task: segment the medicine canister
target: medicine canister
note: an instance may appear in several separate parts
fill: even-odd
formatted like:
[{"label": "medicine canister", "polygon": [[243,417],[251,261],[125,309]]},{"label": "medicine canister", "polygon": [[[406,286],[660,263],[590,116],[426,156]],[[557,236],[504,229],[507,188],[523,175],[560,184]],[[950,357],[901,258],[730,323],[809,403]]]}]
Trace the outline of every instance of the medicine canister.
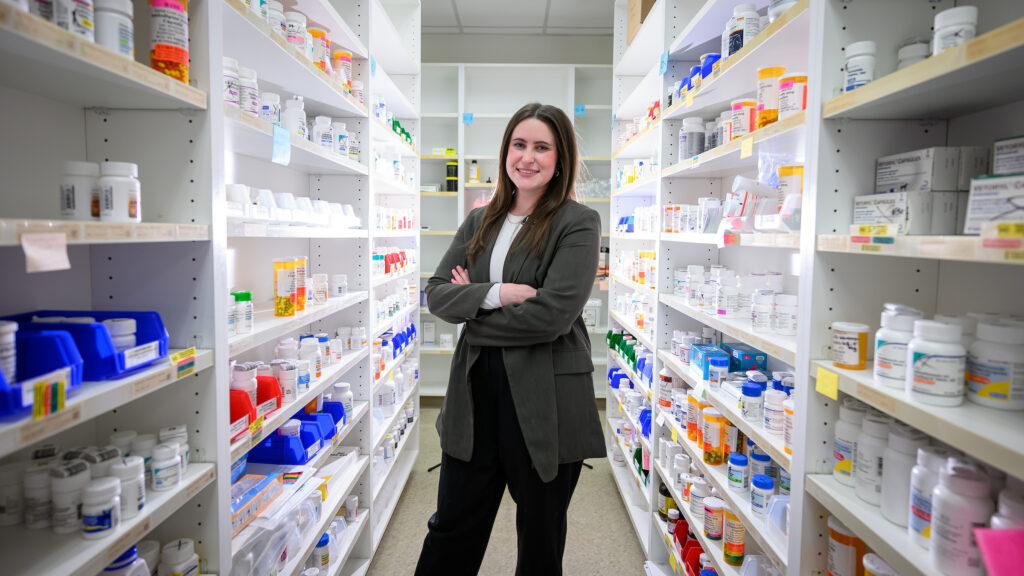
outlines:
[{"label": "medicine canister", "polygon": [[796,295],[784,294],[775,294],[775,332],[780,335],[787,335],[792,336],[796,334],[798,306],[798,299]]},{"label": "medicine canister", "polygon": [[260,96],[260,118],[275,125],[281,125],[281,114],[280,95],[276,93],[263,91]]},{"label": "medicine canister", "polygon": [[696,117],[688,117],[683,119],[681,128],[679,134],[679,149],[680,161],[691,158],[704,152],[705,144],[705,131],[703,119]]},{"label": "medicine canister", "polygon": [[788,397],[782,404],[784,413],[784,425],[783,432],[784,450],[786,454],[792,455],[793,445],[793,440],[795,436],[795,403],[792,397]]},{"label": "medicine canister", "polygon": [[699,434],[698,423],[700,408],[700,403],[696,391],[690,390],[687,394],[686,423],[687,431],[687,439],[696,442]]},{"label": "medicine canister", "polygon": [[768,66],[757,69],[757,97],[756,124],[759,129],[777,121],[780,114],[780,79],[785,71],[785,67],[779,66]]},{"label": "medicine canister", "polygon": [[708,497],[703,500],[704,510],[704,532],[706,537],[711,540],[721,540],[723,536],[724,522],[724,509],[725,503],[722,499],[715,497]]},{"label": "medicine canister", "polygon": [[338,154],[347,157],[348,153],[348,139],[347,126],[345,122],[335,121],[332,124],[332,128],[334,140],[334,144],[333,151]]},{"label": "medicine canister", "polygon": [[104,569],[101,576],[151,576],[152,573],[146,561],[139,556],[138,547],[133,545]]},{"label": "medicine canister", "polygon": [[307,19],[305,15],[299,12],[285,12],[286,28],[287,34],[286,41],[304,54],[308,53],[306,33]]},{"label": "medicine canister", "polygon": [[732,124],[731,127],[731,139],[734,140],[751,133],[757,129],[756,119],[757,101],[748,99],[732,100],[731,107],[732,112],[731,117]]},{"label": "medicine canister", "polygon": [[[24,470],[23,483],[24,488],[22,506],[26,528],[31,530],[44,529],[51,526],[52,505],[51,486],[51,470],[52,464],[48,461],[31,462]],[[5,502],[5,510],[10,505]],[[5,485],[10,487],[10,482]]]},{"label": "medicine canister", "polygon": [[934,31],[932,51],[933,56],[940,54],[948,49],[967,42],[975,37],[978,14],[978,9],[974,6],[960,6],[950,8],[937,13],[934,18]]},{"label": "medicine canister", "polygon": [[339,50],[333,52],[333,71],[335,78],[343,87],[348,93],[352,90],[351,84],[353,77],[352,52]]},{"label": "medicine canister", "polygon": [[257,382],[256,365],[252,363],[233,364],[231,375],[230,389],[235,390],[241,390],[247,393],[251,402],[254,407],[258,404],[257,399]]},{"label": "medicine canister", "polygon": [[727,476],[730,489],[739,490],[741,491],[746,490],[749,484],[749,472],[748,457],[739,453],[730,453],[728,461]]},{"label": "medicine canister", "polygon": [[921,317],[916,315],[907,315],[888,310],[884,310],[881,315],[881,327],[875,334],[874,379],[877,384],[897,388],[904,388],[906,384],[907,345],[913,338],[913,324]]},{"label": "medicine canister", "polygon": [[154,449],[149,466],[152,472],[152,487],[154,491],[162,491],[169,490],[180,484],[182,475],[181,460],[178,453],[178,446],[174,444],[158,444]]},{"label": "medicine canister", "polygon": [[361,104],[365,104],[364,99],[364,86],[362,81],[352,80],[351,83],[351,90],[353,98]]},{"label": "medicine canister", "polygon": [[236,334],[248,334],[254,331],[254,310],[251,291],[238,291],[233,293],[235,299],[236,319]]},{"label": "medicine canister", "polygon": [[121,487],[121,517],[126,520],[133,518],[144,508],[146,500],[145,468],[143,459],[137,456],[129,456],[122,459],[112,465],[110,469],[111,476],[119,480]]},{"label": "medicine canister", "polygon": [[946,324],[953,324],[961,327],[961,343],[967,351],[970,347],[976,339],[976,330],[979,322],[984,321],[991,324],[999,324],[999,318],[984,318],[985,314],[969,313],[965,315],[956,316],[936,314],[933,318],[934,321],[940,322]]},{"label": "medicine canister", "polygon": [[257,77],[257,73],[253,69],[245,67],[238,68],[239,92],[239,105],[242,112],[254,117],[259,116],[261,109],[261,103]]},{"label": "medicine canister", "polygon": [[864,418],[861,425],[861,431],[857,438],[856,454],[855,459],[856,471],[854,479],[856,495],[864,501],[876,506],[881,503],[882,476],[884,467],[884,452],[887,446],[889,428],[893,421],[889,417],[871,410]]},{"label": "medicine canister", "polygon": [[312,142],[316,145],[328,150],[334,150],[334,137],[332,129],[332,122],[330,117],[319,115],[314,118],[314,123],[312,129]]},{"label": "medicine canister", "polygon": [[103,162],[100,167],[100,219],[104,221],[137,223],[142,221],[141,212],[141,186],[138,178],[138,164],[123,162]]},{"label": "medicine canister", "polygon": [[197,576],[199,572],[199,560],[194,551],[194,541],[190,539],[178,539],[163,545],[158,573],[159,576],[172,576],[176,575],[187,576]]},{"label": "medicine canister", "polygon": [[712,465],[721,465],[725,459],[725,436],[727,421],[719,410],[710,407],[703,410],[703,459],[705,463]]},{"label": "medicine canister", "polygon": [[153,451],[158,443],[156,435],[152,434],[143,434],[135,437],[132,442],[131,455],[142,457],[144,461],[146,479],[146,483],[149,484],[151,480],[151,469],[149,465],[153,455]]},{"label": "medicine canister", "polygon": [[141,540],[136,545],[140,559],[144,560],[151,573],[156,571],[156,569],[159,565],[161,553],[161,546],[159,542],[155,540]]},{"label": "medicine canister", "polygon": [[283,38],[287,38],[287,25],[282,3],[276,0],[269,0],[266,5],[267,7],[267,22],[271,29]]},{"label": "medicine canister", "polygon": [[53,504],[52,526],[55,533],[64,534],[80,531],[81,527],[81,516],[82,490],[89,484],[91,477],[88,464],[83,460],[72,460],[51,468],[51,496]]},{"label": "medicine canister", "polygon": [[756,517],[764,517],[769,499],[774,495],[775,482],[773,478],[762,474],[756,474],[752,476],[750,497],[751,511]]},{"label": "medicine canister", "polygon": [[728,51],[728,56],[734,54],[751,41],[757,34],[760,30],[760,17],[756,11],[754,4],[749,3],[745,3],[734,6],[733,13],[733,17],[729,22]]},{"label": "medicine canister", "polygon": [[150,67],[185,84],[189,84],[189,45],[188,4],[187,0],[149,0],[150,10]]},{"label": "medicine canister", "polygon": [[802,195],[804,169],[803,165],[786,165],[778,168],[779,206],[780,211],[786,197],[790,195]]},{"label": "medicine canister", "polygon": [[779,77],[778,90],[778,97],[779,101],[778,112],[778,118],[781,120],[798,113],[806,109],[807,97],[807,74],[804,72],[788,72]]},{"label": "medicine canister", "polygon": [[979,576],[985,573],[974,532],[975,528],[986,527],[995,507],[989,496],[989,480],[985,473],[973,467],[951,461],[941,468],[939,484],[933,492],[932,534],[930,554],[933,565],[941,568],[944,574],[951,576]]},{"label": "medicine canister", "polygon": [[760,385],[756,382],[748,381],[742,387],[742,399],[741,412],[744,419],[750,422],[759,423],[763,423],[763,409],[764,401]]},{"label": "medicine canister", "polygon": [[304,102],[302,96],[294,96],[285,102],[285,108],[282,114],[282,126],[292,134],[303,139],[307,139],[307,132],[306,115],[304,109]]},{"label": "medicine canister", "polygon": [[878,556],[873,553],[868,553],[863,556],[863,560],[864,576],[898,576],[900,575]]},{"label": "medicine canister", "polygon": [[715,356],[708,359],[708,385],[713,391],[721,388],[722,384],[728,380],[729,366],[729,359],[719,356]]},{"label": "medicine canister", "polygon": [[111,445],[116,446],[121,452],[123,458],[131,454],[132,441],[138,434],[133,430],[120,430],[112,433],[108,441]]},{"label": "medicine canister", "polygon": [[669,510],[668,515],[668,519],[666,529],[666,533],[670,536],[674,534],[676,526],[679,520],[680,516],[680,511],[674,508]]},{"label": "medicine canister", "polygon": [[987,323],[980,323],[977,328],[977,339],[970,347],[967,358],[967,375],[968,399],[981,405],[1008,410],[1024,410],[1024,326],[999,325]]},{"label": "medicine canister", "polygon": [[850,44],[845,47],[845,76],[844,91],[849,92],[874,80],[876,43],[872,41],[861,41]]},{"label": "medicine canister", "polygon": [[236,59],[228,56],[222,56],[223,96],[224,103],[230,104],[239,105],[239,67]]},{"label": "medicine canister", "polygon": [[998,500],[997,512],[991,517],[990,524],[991,529],[1006,530],[1024,530],[1024,494],[1012,490],[1008,488],[1003,490],[999,493]]},{"label": "medicine canister", "polygon": [[60,190],[61,194],[61,214],[63,218],[75,220],[85,220],[98,219],[100,215],[99,165],[91,162],[68,161],[63,163],[63,179]]},{"label": "medicine canister", "polygon": [[917,451],[929,443],[928,436],[905,424],[898,422],[890,427],[887,447],[883,454],[884,465],[882,477],[881,510],[883,516],[898,526],[906,526],[910,507],[910,489],[912,472],[917,460]]},{"label": "medicine canister", "polygon": [[756,451],[748,451],[748,455],[750,467],[749,471],[751,479],[755,475],[764,475],[774,479],[778,478],[778,468],[771,459],[769,455],[759,449]]},{"label": "medicine canister", "polygon": [[914,542],[919,546],[927,550],[930,546],[932,530],[931,526],[933,507],[932,494],[939,481],[939,475],[940,471],[947,461],[954,453],[945,447],[937,446],[923,446],[917,450],[917,465],[912,469],[910,485],[910,507],[908,517],[908,530]]},{"label": "medicine canister", "polygon": [[104,447],[90,447],[82,454],[79,457],[89,463],[91,476],[94,479],[109,476],[109,471],[111,466],[121,458],[121,452],[116,446],[106,446]]},{"label": "medicine canister", "polygon": [[313,552],[313,561],[314,565],[320,567],[325,570],[330,562],[330,556],[329,552],[330,546],[330,534],[324,533],[319,540]]},{"label": "medicine canister", "polygon": [[92,0],[53,0],[52,5],[53,15],[52,22],[60,28],[86,39],[90,42],[95,42],[94,21],[94,8]]},{"label": "medicine canister", "polygon": [[23,519],[23,506],[24,496],[23,483],[28,462],[15,462],[0,467],[0,526],[10,526],[20,524]]},{"label": "medicine canister", "polygon": [[726,563],[732,566],[740,566],[743,562],[745,550],[745,537],[746,533],[745,528],[735,512],[728,503],[723,503],[723,554]]},{"label": "medicine canister", "polygon": [[897,52],[897,70],[899,70],[924,60],[931,55],[931,47],[928,41],[922,40],[913,40],[900,47]]},{"label": "medicine canister", "polygon": [[120,352],[135,347],[137,342],[136,338],[137,324],[134,318],[111,318],[103,321],[103,325],[107,330],[110,336],[115,349]]},{"label": "medicine canister", "polygon": [[961,327],[925,320],[916,320],[914,326],[914,337],[909,343],[907,349],[907,364],[906,389],[913,400],[928,404],[944,406],[954,406],[962,404],[965,389],[964,378],[966,366],[966,352],[961,342]]},{"label": "medicine canister", "polygon": [[82,510],[83,536],[87,539],[98,539],[109,535],[120,526],[121,516],[120,492],[120,481],[116,478],[106,477],[93,480],[83,491],[82,504]]},{"label": "medicine canister", "polygon": [[866,366],[869,327],[865,324],[849,322],[833,322],[831,326],[832,336],[832,363],[835,367],[852,370],[863,370]]},{"label": "medicine canister", "polygon": [[707,482],[702,478],[696,477],[692,477],[688,493],[691,515],[695,517],[695,522],[704,522],[704,509],[703,500],[710,496],[710,488]]},{"label": "medicine canister", "polygon": [[658,488],[657,511],[658,515],[663,521],[667,521],[668,517],[668,511],[677,507],[671,495],[671,493],[665,484],[661,483]]},{"label": "medicine canister", "polygon": [[867,405],[852,397],[845,397],[840,404],[839,411],[840,418],[835,427],[833,450],[833,475],[839,483],[849,486],[854,487],[855,467],[857,448],[857,439],[861,431],[861,425],[867,411]]},{"label": "medicine canister", "polygon": [[770,434],[781,435],[783,432],[785,416],[783,409],[783,404],[788,398],[785,392],[778,390],[771,389],[764,392],[763,425],[764,429]]},{"label": "medicine canister", "polygon": [[863,557],[866,551],[866,546],[860,539],[834,516],[829,516],[827,523],[829,534],[827,567],[829,576],[858,576],[858,566],[862,566]]},{"label": "medicine canister", "polygon": [[278,258],[273,260],[274,286],[274,311],[276,317],[295,316],[296,271],[296,264],[294,259],[288,258]]}]

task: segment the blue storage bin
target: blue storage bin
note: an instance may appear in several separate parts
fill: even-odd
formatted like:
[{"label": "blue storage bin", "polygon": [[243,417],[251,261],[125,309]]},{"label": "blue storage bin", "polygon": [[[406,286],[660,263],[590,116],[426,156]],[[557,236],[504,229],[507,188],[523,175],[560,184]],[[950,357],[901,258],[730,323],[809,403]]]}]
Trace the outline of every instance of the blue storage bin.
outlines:
[{"label": "blue storage bin", "polygon": [[319,425],[314,422],[302,422],[300,430],[300,437],[286,436],[282,434],[272,434],[268,436],[250,450],[248,457],[250,463],[286,465],[301,465],[306,463],[316,455],[323,445],[323,438],[320,432]]},{"label": "blue storage bin", "polygon": [[347,421],[347,416],[345,413],[343,404],[341,402],[325,401],[323,404],[323,411],[331,416],[337,429],[343,429]]},{"label": "blue storage bin", "polygon": [[30,406],[22,403],[22,385],[38,377],[65,367],[71,367],[71,375],[67,387],[68,393],[81,386],[83,379],[83,359],[70,334],[60,330],[45,330],[25,331],[20,326],[16,336],[17,371],[20,382],[8,383],[0,372],[0,415],[12,414]]},{"label": "blue storage bin", "polygon": [[[70,333],[84,363],[83,380],[88,381],[97,381],[120,378],[143,369],[168,356],[168,336],[159,314],[155,312],[42,310],[5,318],[19,323],[19,334],[23,331],[29,332],[58,330]],[[133,318],[136,322],[136,347],[125,351],[117,351],[107,330],[101,321],[113,318]],[[87,316],[95,318],[98,322],[89,324],[61,323],[32,323],[33,316],[45,317],[50,316],[75,317]]]},{"label": "blue storage bin", "polygon": [[292,417],[305,423],[314,423],[318,428],[321,438],[329,442],[333,440],[337,433],[337,429],[331,415],[323,413],[307,413],[301,410]]}]

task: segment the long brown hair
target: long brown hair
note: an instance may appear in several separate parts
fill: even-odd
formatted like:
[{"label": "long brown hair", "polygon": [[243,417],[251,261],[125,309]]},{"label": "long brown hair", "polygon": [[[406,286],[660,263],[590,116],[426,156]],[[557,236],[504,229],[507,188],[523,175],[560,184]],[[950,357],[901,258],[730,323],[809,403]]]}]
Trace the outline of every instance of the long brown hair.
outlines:
[{"label": "long brown hair", "polygon": [[529,249],[540,255],[543,251],[553,219],[559,208],[568,201],[575,199],[575,183],[578,167],[578,149],[572,124],[565,112],[554,106],[531,102],[519,109],[508,123],[501,144],[497,182],[494,195],[486,207],[479,227],[468,245],[467,254],[470,264],[484,250],[489,239],[502,226],[502,220],[512,207],[514,200],[515,187],[507,172],[506,163],[513,132],[522,121],[532,118],[542,121],[550,128],[555,138],[554,144],[558,157],[555,173],[520,233],[516,236],[511,249]]}]

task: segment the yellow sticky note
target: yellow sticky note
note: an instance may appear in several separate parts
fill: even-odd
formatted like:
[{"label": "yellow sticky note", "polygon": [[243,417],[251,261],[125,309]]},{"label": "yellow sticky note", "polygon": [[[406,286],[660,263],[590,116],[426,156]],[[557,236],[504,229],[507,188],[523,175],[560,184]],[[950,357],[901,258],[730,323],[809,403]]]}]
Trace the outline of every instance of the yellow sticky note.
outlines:
[{"label": "yellow sticky note", "polygon": [[838,400],[838,374],[819,366],[817,371],[816,386],[816,391],[834,400]]},{"label": "yellow sticky note", "polygon": [[747,158],[752,155],[753,146],[753,142],[752,138],[748,136],[741,140],[741,151],[740,155],[741,159]]},{"label": "yellow sticky note", "polygon": [[685,106],[688,108],[692,106],[693,105],[694,95],[691,91],[690,93],[687,93],[685,102]]},{"label": "yellow sticky note", "polygon": [[672,441],[678,443],[678,435],[677,430],[673,427],[671,431],[671,435]]},{"label": "yellow sticky note", "polygon": [[997,224],[997,236],[1000,238],[1019,238],[1024,237],[1024,223],[1018,222],[1005,222]]}]

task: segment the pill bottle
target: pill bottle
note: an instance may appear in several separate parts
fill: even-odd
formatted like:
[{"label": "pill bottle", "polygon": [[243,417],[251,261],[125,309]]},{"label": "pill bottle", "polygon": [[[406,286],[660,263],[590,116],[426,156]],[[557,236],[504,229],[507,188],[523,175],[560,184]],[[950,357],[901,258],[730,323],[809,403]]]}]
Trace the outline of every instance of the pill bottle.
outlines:
[{"label": "pill bottle", "polygon": [[304,102],[302,96],[294,96],[285,102],[285,108],[282,114],[282,125],[290,133],[302,139],[307,139],[307,134],[306,115],[304,109]]},{"label": "pill bottle", "polygon": [[274,0],[270,0],[266,3],[267,11],[267,22],[271,29],[281,37],[287,39],[287,23],[283,9],[283,5],[280,1]]},{"label": "pill bottle", "polygon": [[151,576],[152,573],[147,563],[139,555],[137,546],[133,545],[104,569],[100,576]]},{"label": "pill bottle", "polygon": [[833,475],[838,482],[851,487],[855,485],[855,466],[858,443],[858,437],[861,432],[861,426],[867,411],[867,405],[853,397],[845,397],[840,404],[839,411],[840,418],[835,427],[833,454],[834,461],[833,470]]},{"label": "pill bottle", "polygon": [[185,84],[189,84],[189,53],[188,4],[187,0],[150,0],[150,43],[149,48],[150,64],[152,68]]},{"label": "pill bottle", "polygon": [[91,162],[68,161],[63,163],[63,178],[60,189],[61,195],[61,214],[63,218],[75,220],[91,220],[98,219],[100,215],[99,165]]},{"label": "pill bottle", "polygon": [[314,566],[319,567],[323,570],[326,570],[330,563],[330,554],[329,552],[331,543],[329,534],[324,533],[319,540],[313,552],[313,561]]},{"label": "pill bottle", "polygon": [[971,345],[976,339],[976,333],[977,325],[982,321],[992,324],[999,324],[999,317],[988,318],[986,314],[969,313],[965,315],[956,316],[936,314],[933,318],[934,321],[941,322],[945,324],[953,324],[961,327],[961,342],[965,349],[969,349]]},{"label": "pill bottle", "polygon": [[322,376],[323,357],[320,351],[317,339],[309,337],[304,339],[300,342],[299,355],[299,359],[308,361],[310,365],[310,382],[318,381]]},{"label": "pill bottle", "polygon": [[178,539],[163,545],[158,573],[159,576],[171,576],[179,574],[183,576],[197,574],[199,573],[199,560],[194,551],[194,541],[190,539]]},{"label": "pill bottle", "polygon": [[710,150],[717,146],[716,136],[717,137],[717,120],[712,120],[705,123],[704,128],[705,132],[704,141],[704,145],[705,151]]},{"label": "pill bottle", "polygon": [[155,540],[141,540],[136,545],[140,559],[146,562],[149,572],[155,574],[160,561],[161,551],[161,546],[159,542]]},{"label": "pill bottle", "polygon": [[[308,298],[307,289],[308,267],[308,257],[301,256],[293,259],[295,262],[295,308],[296,312],[301,312],[305,310]],[[307,206],[309,202],[307,197],[306,199]]]},{"label": "pill bottle", "polygon": [[735,54],[752,40],[760,30],[760,17],[756,11],[755,5],[750,3],[745,3],[734,6],[733,13],[733,17],[729,22],[728,55]]},{"label": "pill bottle", "polygon": [[860,539],[834,516],[829,516],[827,523],[829,531],[828,556],[827,567],[829,576],[857,576],[859,572],[858,567],[862,565],[863,557],[866,551],[866,546]]},{"label": "pill bottle", "polygon": [[352,87],[351,85],[353,77],[352,53],[348,51],[339,50],[333,52],[333,69],[336,79],[342,86],[346,92],[352,92]]},{"label": "pill bottle", "polygon": [[731,102],[731,108],[732,112],[731,119],[731,139],[734,140],[751,133],[756,130],[756,119],[757,101],[749,99],[740,99]]},{"label": "pill bottle", "polygon": [[727,421],[720,411],[712,407],[703,409],[703,431],[702,435],[703,443],[703,459],[705,463],[718,466],[725,461],[725,434]]},{"label": "pill bottle", "polygon": [[920,316],[901,314],[886,310],[881,313],[881,328],[875,333],[874,379],[875,383],[889,387],[898,388],[904,388],[906,384],[907,345],[913,338],[913,324]]},{"label": "pill bottle", "polygon": [[730,489],[742,491],[747,490],[749,483],[749,472],[748,457],[739,453],[731,453],[728,458],[727,477]]},{"label": "pill bottle", "polygon": [[708,359],[708,385],[710,389],[715,390],[721,388],[722,384],[728,380],[729,366],[729,359],[716,356]]},{"label": "pill bottle", "polygon": [[112,318],[103,321],[103,324],[109,333],[115,348],[118,352],[122,352],[127,349],[136,347],[136,337],[137,325],[135,319],[131,318]]},{"label": "pill bottle", "polygon": [[345,122],[335,121],[332,124],[333,138],[334,136],[333,147],[333,151],[338,154],[344,157],[348,157],[348,137],[347,126]]},{"label": "pill bottle", "polygon": [[977,339],[971,345],[968,352],[966,377],[968,399],[981,405],[1008,410],[1024,410],[1024,326],[1001,325],[986,323],[980,323],[977,328]]},{"label": "pill bottle", "polygon": [[276,317],[286,317],[295,315],[296,271],[296,264],[294,259],[288,258],[277,258],[273,260],[274,286],[274,312]]},{"label": "pill bottle", "polygon": [[361,143],[354,133],[349,135],[348,142],[348,159],[358,163],[360,160]]},{"label": "pill bottle", "polygon": [[869,327],[865,324],[849,322],[833,322],[831,326],[832,336],[832,363],[835,367],[852,370],[863,370],[866,366]]},{"label": "pill bottle", "polygon": [[80,531],[82,523],[81,518],[82,490],[89,484],[91,477],[88,464],[84,460],[76,459],[58,465],[51,468],[51,495],[53,506],[52,526],[55,533],[60,534],[66,534]]},{"label": "pill bottle", "polygon": [[790,495],[791,481],[791,475],[787,470],[779,466],[778,469],[779,476],[778,481],[778,489],[777,491],[779,495]]},{"label": "pill bottle", "polygon": [[704,522],[704,499],[710,496],[711,490],[706,480],[699,477],[692,477],[688,493],[691,514],[694,518],[696,522]]},{"label": "pill bottle", "polygon": [[795,436],[795,403],[792,397],[787,396],[787,399],[782,403],[784,415],[784,423],[783,432],[784,450],[786,454],[792,455],[793,451],[793,440]]},{"label": "pill bottle", "polygon": [[764,394],[763,421],[763,428],[771,434],[779,435],[783,434],[785,415],[784,413],[783,404],[788,398],[785,392],[773,389],[767,390]]},{"label": "pill bottle", "polygon": [[780,96],[779,85],[780,79],[785,72],[785,67],[779,66],[769,66],[757,68],[757,95],[756,124],[759,129],[777,121],[780,114]]},{"label": "pill bottle", "polygon": [[358,505],[359,500],[357,495],[351,495],[346,499],[345,514],[345,518],[347,522],[352,523],[358,518],[359,514]]},{"label": "pill bottle", "polygon": [[748,456],[750,465],[749,473],[751,478],[755,475],[764,475],[774,479],[778,477],[777,467],[768,455],[762,451],[759,450],[755,452],[750,452]]},{"label": "pill bottle", "polygon": [[1012,490],[1008,488],[1003,490],[999,493],[998,500],[998,504],[996,512],[990,519],[990,528],[1000,530],[1024,530],[1024,494]]},{"label": "pill bottle", "polygon": [[775,332],[780,335],[793,336],[796,334],[797,325],[798,303],[798,299],[796,295],[784,294],[775,294]]},{"label": "pill bottle", "polygon": [[233,293],[235,302],[236,322],[236,334],[248,334],[254,331],[254,310],[251,291],[239,291]]},{"label": "pill bottle", "polygon": [[[25,526],[31,530],[45,529],[51,526],[52,507],[51,484],[51,473],[52,463],[48,461],[31,462],[24,470],[23,481],[23,500],[20,505],[23,510]],[[11,498],[5,498],[6,502],[11,502]],[[4,474],[0,470],[0,475]],[[9,481],[6,486],[10,485]]]},{"label": "pill bottle", "polygon": [[239,105],[240,101],[239,94],[240,89],[239,66],[236,59],[228,56],[222,56],[223,78],[223,101],[228,104]]},{"label": "pill bottle", "polygon": [[907,344],[907,364],[906,389],[912,399],[922,403],[943,406],[955,406],[963,403],[965,386],[966,352],[961,342],[961,327],[928,320],[916,320],[914,326],[914,338]]},{"label": "pill bottle", "polygon": [[929,444],[929,437],[904,423],[897,422],[889,429],[888,444],[883,454],[884,466],[882,475],[881,510],[883,516],[898,526],[906,527],[910,508],[910,490],[912,470],[916,464],[918,450]]},{"label": "pill bottle", "polygon": [[882,477],[884,466],[884,453],[887,446],[890,425],[893,423],[892,419],[880,413],[871,411],[864,418],[861,425],[861,431],[857,438],[855,461],[856,470],[854,479],[855,483],[855,492],[859,498],[870,504],[878,506],[881,502]]},{"label": "pill bottle", "polygon": [[742,386],[742,399],[741,412],[744,419],[750,422],[759,423],[763,422],[763,411],[764,399],[760,385],[755,382],[749,381]]},{"label": "pill bottle", "polygon": [[153,450],[158,443],[156,435],[152,434],[143,434],[132,437],[130,455],[142,457],[144,461],[144,465],[147,469],[147,483],[149,477],[148,468],[148,464],[153,454]]},{"label": "pill bottle", "polygon": [[103,162],[100,167],[100,217],[101,221],[137,223],[141,221],[141,186],[138,178],[138,164],[123,162]]},{"label": "pill bottle", "polygon": [[134,45],[133,6],[130,0],[95,0],[95,39],[96,43],[111,51],[128,58],[134,59]]},{"label": "pill bottle", "polygon": [[862,564],[864,569],[863,576],[898,576],[900,575],[878,556],[873,553],[868,553],[863,556]]},{"label": "pill bottle", "polygon": [[897,50],[897,70],[899,70],[924,60],[931,55],[931,47],[928,41],[915,39],[906,43]]},{"label": "pill bottle", "polygon": [[779,77],[778,88],[778,98],[779,102],[778,111],[778,118],[781,120],[798,113],[806,109],[807,97],[807,76],[806,72],[787,72]]},{"label": "pill bottle", "polygon": [[681,128],[679,134],[679,160],[682,161],[693,157],[703,153],[705,144],[704,125],[703,119],[696,117],[688,117],[683,119]]},{"label": "pill bottle", "polygon": [[121,459],[113,464],[110,469],[111,476],[119,480],[121,489],[121,517],[126,520],[133,518],[145,507],[146,497],[145,467],[143,459],[137,456],[130,456]]},{"label": "pill bottle", "polygon": [[239,91],[238,95],[241,112],[257,118],[261,112],[261,104],[257,74],[255,70],[245,67],[239,67],[238,72]]},{"label": "pill bottle", "polygon": [[305,15],[299,12],[285,12],[286,28],[287,34],[286,36],[287,42],[300,51],[304,55],[308,53],[308,49],[306,45],[306,33],[307,19]]},{"label": "pill bottle", "polygon": [[972,466],[950,461],[940,470],[939,483],[933,491],[932,533],[930,553],[933,566],[942,566],[945,573],[960,576],[980,576],[985,573],[980,554],[974,535],[974,529],[987,526],[995,507],[990,497],[989,480],[985,473]]},{"label": "pill bottle", "polygon": [[704,534],[710,540],[721,540],[723,536],[724,524],[724,510],[725,502],[720,498],[709,496],[703,500],[704,510]]},{"label": "pill bottle", "polygon": [[675,528],[679,520],[680,516],[680,510],[673,508],[668,511],[668,519],[666,529],[666,534],[671,537],[675,533]]},{"label": "pill bottle", "polygon": [[847,45],[844,50],[845,54],[845,78],[844,91],[849,92],[874,80],[876,43],[872,41],[861,41]]},{"label": "pill bottle", "polygon": [[0,467],[0,526],[13,526],[21,523],[23,519],[24,497],[24,487],[25,471],[27,466],[27,462],[16,462]]},{"label": "pill bottle", "polygon": [[94,479],[109,476],[109,471],[111,466],[121,458],[121,452],[116,446],[106,446],[104,447],[90,447],[83,453],[79,457],[89,463],[91,476]]},{"label": "pill bottle", "polygon": [[948,49],[967,42],[975,37],[978,15],[978,9],[974,6],[961,6],[950,8],[937,13],[934,18],[934,30],[932,52],[933,56],[940,54]]},{"label": "pill bottle", "polygon": [[761,474],[756,474],[752,476],[750,497],[751,511],[757,518],[763,518],[765,514],[768,501],[774,494],[775,481],[771,477]]},{"label": "pill bottle", "polygon": [[181,483],[182,473],[181,461],[176,444],[165,443],[157,445],[154,449],[152,458],[149,465],[152,476],[152,490],[157,491],[164,491],[173,489]]},{"label": "pill bottle", "polygon": [[119,528],[121,519],[121,505],[120,501],[121,487],[118,478],[106,477],[92,480],[88,486],[83,490],[82,499],[82,529],[83,537],[87,539],[98,539],[110,535]]},{"label": "pill bottle", "polygon": [[252,363],[233,364],[231,376],[230,389],[244,391],[248,394],[253,406],[257,406],[257,394],[256,365]]},{"label": "pill bottle", "polygon": [[939,482],[939,474],[946,461],[955,454],[950,450],[941,446],[924,446],[917,449],[916,465],[911,472],[908,524],[908,530],[911,537],[916,544],[925,549],[930,548],[932,530],[931,525],[933,509],[932,493]]},{"label": "pill bottle", "polygon": [[260,119],[270,122],[275,125],[281,126],[281,112],[280,95],[276,93],[266,91],[261,93],[260,98]]},{"label": "pill bottle", "polygon": [[319,115],[314,118],[314,122],[312,130],[312,135],[313,143],[329,151],[333,151],[335,146],[332,128],[332,122],[331,117]]},{"label": "pill bottle", "polygon": [[90,42],[94,42],[95,37],[94,26],[94,9],[92,0],[52,0],[52,22],[60,28],[86,39]]},{"label": "pill bottle", "polygon": [[723,503],[723,553],[726,564],[733,566],[740,566],[743,562],[745,550],[745,539],[746,531],[744,526],[731,506],[727,503]]},{"label": "pill bottle", "polygon": [[358,351],[367,347],[366,327],[362,326],[352,327],[352,337],[351,341],[353,350]]}]

